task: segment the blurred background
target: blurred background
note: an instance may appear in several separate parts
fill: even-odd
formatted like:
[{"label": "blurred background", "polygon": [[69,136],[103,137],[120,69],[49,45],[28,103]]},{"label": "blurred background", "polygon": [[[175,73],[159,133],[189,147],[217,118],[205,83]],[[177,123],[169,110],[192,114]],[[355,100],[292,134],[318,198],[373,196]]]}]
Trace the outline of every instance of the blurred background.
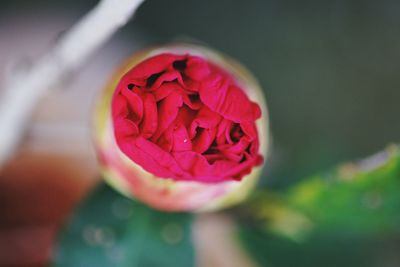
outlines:
[{"label": "blurred background", "polygon": [[[340,162],[364,157],[381,149],[388,144],[398,142],[400,134],[399,116],[400,112],[400,2],[392,0],[374,1],[341,0],[337,1],[254,0],[244,1],[147,0],[140,8],[134,20],[120,31],[78,72],[74,73],[41,101],[36,110],[18,152],[0,174],[0,266],[44,266],[50,254],[55,233],[73,207],[99,179],[95,157],[90,138],[90,119],[95,96],[120,62],[132,53],[146,46],[174,41],[187,40],[203,43],[240,61],[254,73],[264,90],[269,108],[273,148],[260,185],[271,190],[283,190],[304,177],[331,167]],[[23,68],[46,52],[59,36],[94,6],[98,1],[40,0],[36,1],[2,0],[0,4],[0,79],[14,68]]]}]

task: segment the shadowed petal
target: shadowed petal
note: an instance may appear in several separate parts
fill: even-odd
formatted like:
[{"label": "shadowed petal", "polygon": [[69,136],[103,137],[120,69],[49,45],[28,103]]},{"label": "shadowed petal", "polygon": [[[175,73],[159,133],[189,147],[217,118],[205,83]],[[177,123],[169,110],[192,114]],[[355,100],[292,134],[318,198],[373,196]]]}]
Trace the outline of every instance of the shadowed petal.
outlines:
[{"label": "shadowed petal", "polygon": [[144,108],[143,117],[142,121],[140,125],[140,129],[141,135],[145,138],[149,138],[153,135],[157,128],[158,121],[157,117],[157,107],[154,96],[152,94],[148,93],[144,93],[142,97],[143,99],[143,106]]},{"label": "shadowed petal", "polygon": [[174,61],[184,59],[185,56],[178,55],[166,53],[154,56],[143,61],[137,65],[124,75],[124,77],[128,77],[130,79],[140,79],[147,78],[154,74],[164,71],[170,67]]},{"label": "shadowed petal", "polygon": [[183,103],[181,95],[177,92],[176,91],[172,92],[164,99],[158,104],[159,109],[158,110],[159,115],[158,116],[158,127],[154,135],[153,140],[157,140],[176,118],[180,107],[181,107]]}]

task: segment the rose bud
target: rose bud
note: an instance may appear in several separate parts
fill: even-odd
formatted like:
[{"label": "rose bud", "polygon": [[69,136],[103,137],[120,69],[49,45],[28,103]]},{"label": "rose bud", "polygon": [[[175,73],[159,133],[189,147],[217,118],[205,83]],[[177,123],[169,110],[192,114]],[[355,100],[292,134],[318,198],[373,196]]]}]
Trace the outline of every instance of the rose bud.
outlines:
[{"label": "rose bud", "polygon": [[157,209],[172,211],[199,211],[212,210],[229,206],[242,201],[256,184],[266,155],[269,136],[267,129],[267,112],[262,92],[252,76],[239,64],[208,49],[190,45],[175,45],[140,52],[129,59],[117,73],[105,89],[99,100],[96,112],[96,121],[95,138],[103,175],[107,181],[125,195],[133,197]]}]

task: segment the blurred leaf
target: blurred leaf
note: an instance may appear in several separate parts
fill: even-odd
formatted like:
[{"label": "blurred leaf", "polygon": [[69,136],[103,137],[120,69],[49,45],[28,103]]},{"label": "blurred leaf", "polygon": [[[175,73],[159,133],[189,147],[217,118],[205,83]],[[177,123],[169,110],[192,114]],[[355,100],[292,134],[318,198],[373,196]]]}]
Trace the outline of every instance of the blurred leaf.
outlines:
[{"label": "blurred leaf", "polygon": [[400,230],[400,156],[399,147],[393,146],[386,150],[361,161],[343,164],[333,170],[326,173],[310,177],[295,185],[282,194],[274,194],[267,192],[261,192],[246,205],[247,214],[263,224],[270,231],[285,235],[295,240],[302,239],[309,231],[320,230],[345,229],[349,231],[363,233],[390,233]]},{"label": "blurred leaf", "polygon": [[332,172],[312,177],[308,179],[291,189],[285,196],[288,205],[308,217],[317,228],[329,230],[333,228],[340,229],[344,228],[350,231],[364,233],[364,232],[389,233],[400,230],[400,153],[398,147],[394,146],[386,150],[364,160],[354,163],[343,164]]},{"label": "blurred leaf", "polygon": [[242,225],[239,229],[239,236],[242,244],[250,256],[262,267],[290,267],[292,266],[301,267],[395,267],[400,266],[400,256],[398,252],[400,249],[400,237],[376,236],[365,236],[348,234],[347,232],[314,232],[305,240],[298,242],[276,234],[267,232],[259,227],[245,227]]},{"label": "blurred leaf", "polygon": [[188,267],[194,265],[194,254],[191,239],[191,231],[192,215],[184,213],[165,213],[151,209],[137,202],[122,196],[105,184],[101,184],[74,214],[61,235],[55,254],[53,266],[61,267],[65,266],[94,267],[110,266],[149,267]]},{"label": "blurred leaf", "polygon": [[399,147],[393,146],[386,150],[364,160],[353,163],[343,164],[332,171],[305,179],[282,194],[274,194],[267,192],[261,192],[244,206],[242,217],[239,217],[239,228],[240,238],[244,246],[262,266],[367,266],[399,266],[400,260],[398,253],[400,246],[400,153]]}]

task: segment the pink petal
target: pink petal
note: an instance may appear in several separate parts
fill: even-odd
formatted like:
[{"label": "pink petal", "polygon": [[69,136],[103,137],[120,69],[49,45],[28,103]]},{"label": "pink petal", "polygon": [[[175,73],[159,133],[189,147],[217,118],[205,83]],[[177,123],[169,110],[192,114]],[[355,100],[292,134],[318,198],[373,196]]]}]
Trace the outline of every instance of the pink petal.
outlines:
[{"label": "pink petal", "polygon": [[208,66],[208,63],[203,59],[199,57],[197,57],[191,56],[187,61],[187,66],[184,72],[187,76],[194,80],[200,80],[204,78],[208,75],[210,74],[210,70]]},{"label": "pink petal", "polygon": [[240,126],[242,130],[245,134],[247,136],[248,136],[251,141],[257,138],[257,131],[254,122],[244,122],[240,124]]},{"label": "pink petal", "polygon": [[183,152],[178,152],[172,153],[180,167],[191,175],[187,179],[193,179],[192,176],[198,181],[207,183],[211,183],[222,182],[229,178],[226,174],[230,169],[234,168],[237,164],[236,162],[226,161],[227,160],[217,161],[213,164],[209,164],[205,157],[198,153],[191,151],[187,151]]},{"label": "pink petal", "polygon": [[227,170],[226,175],[233,178],[237,180],[241,180],[242,177],[250,173],[252,168],[253,167],[258,165],[262,163],[263,160],[261,156],[257,155],[256,157],[250,160],[247,160],[242,163],[238,164],[237,164],[231,168],[232,169]]},{"label": "pink petal", "polygon": [[180,72],[175,70],[171,70],[163,73],[157,78],[153,85],[151,85],[150,90],[155,90],[160,87],[163,83],[172,81],[177,80],[180,85],[183,85],[183,82],[182,77]]},{"label": "pink petal", "polygon": [[189,128],[192,123],[194,118],[195,118],[197,113],[196,111],[189,108],[188,106],[184,105],[179,109],[178,114],[176,119],[177,123],[179,123],[185,126],[185,128]]},{"label": "pink petal", "polygon": [[[223,118],[217,127],[216,141],[218,145],[225,144],[228,140],[227,141],[227,136],[230,138],[229,135],[230,128],[232,124],[233,123],[228,120],[224,119]],[[228,135],[225,133],[228,132]]]},{"label": "pink petal", "polygon": [[188,179],[191,179],[191,177],[195,177],[197,181],[202,181],[201,179],[197,179],[200,173],[200,175],[201,175],[205,173],[209,173],[211,166],[207,161],[204,156],[198,153],[191,151],[186,151],[184,152],[176,152],[172,154],[181,168],[188,173]]},{"label": "pink petal", "polygon": [[153,95],[154,95],[157,102],[158,102],[167,97],[170,93],[174,91],[179,90],[180,85],[179,85],[176,83],[163,83],[158,89],[154,90]]},{"label": "pink petal", "polygon": [[214,128],[210,128],[212,129],[202,129],[196,136],[193,140],[193,151],[200,153],[202,153],[209,149],[209,148],[213,142],[216,134],[216,129]]},{"label": "pink petal", "polygon": [[171,177],[179,177],[185,174],[183,171],[173,158],[170,153],[164,151],[160,147],[153,143],[141,137],[133,139],[134,138],[128,138],[121,142],[120,140],[119,145],[121,150],[137,164],[141,166],[146,170],[157,176],[168,178]]},{"label": "pink petal", "polygon": [[147,78],[152,75],[164,71],[170,67],[174,61],[184,59],[184,56],[165,53],[158,55],[154,56],[143,61],[130,70],[125,76],[131,79],[136,79]]},{"label": "pink petal", "polygon": [[188,91],[188,93],[198,92],[199,89],[201,85],[201,83],[200,81],[192,80],[188,78],[184,78],[183,80],[184,84],[184,89]]},{"label": "pink petal", "polygon": [[221,120],[222,118],[220,115],[210,110],[207,106],[203,106],[199,111],[196,117],[193,121],[190,127],[190,135],[192,139],[196,134],[196,131],[198,127],[210,129],[211,128],[215,128]]},{"label": "pink petal", "polygon": [[142,96],[143,100],[143,104],[144,110],[142,123],[141,121],[140,125],[140,129],[141,135],[145,138],[149,138],[153,135],[157,128],[157,107],[154,96],[152,94],[148,93],[143,93]]},{"label": "pink petal", "polygon": [[123,88],[120,93],[126,98],[129,108],[130,112],[129,113],[130,118],[134,121],[138,123],[142,118],[143,116],[143,102],[141,98],[137,93],[135,89],[135,92],[130,90],[126,88]]},{"label": "pink petal", "polygon": [[136,136],[139,134],[139,130],[137,124],[136,124],[130,120],[122,117],[117,117],[113,122],[116,138],[119,139],[127,137]]},{"label": "pink petal", "polygon": [[[116,140],[121,150],[137,164],[156,176],[181,180],[191,180],[208,183],[216,183],[234,179],[239,180],[255,166],[262,162],[262,157],[258,154],[259,144],[258,135],[254,121],[261,116],[260,107],[249,99],[243,90],[235,84],[235,80],[228,72],[201,58],[186,55],[161,54],[148,59],[137,65],[124,76],[119,83],[112,101],[112,114]],[[182,65],[175,64],[176,61],[185,61]]]},{"label": "pink petal", "polygon": [[190,139],[189,138],[186,128],[181,124],[176,126],[175,126],[173,130],[173,146],[172,151],[188,151],[192,150],[192,143]]},{"label": "pink petal", "polygon": [[231,122],[230,121],[225,129],[225,137],[228,144],[233,144],[234,142],[231,138],[231,131],[234,125],[235,124]]},{"label": "pink petal", "polygon": [[157,140],[176,118],[180,107],[181,107],[183,103],[181,95],[178,92],[174,91],[169,94],[166,98],[160,101],[158,105],[159,107],[158,114],[159,112],[158,119],[158,127],[156,131],[152,140]]},{"label": "pink petal", "polygon": [[194,110],[198,110],[199,109],[203,106],[204,106],[202,102],[201,102],[199,97],[198,94],[186,94],[184,91],[182,94],[184,103],[192,109]]},{"label": "pink petal", "polygon": [[216,75],[203,83],[199,90],[200,97],[203,103],[209,107],[212,110],[218,113],[224,117],[237,123],[248,121],[253,121],[259,117],[261,113],[259,107],[254,103],[252,103],[242,89],[234,85],[231,85],[229,80]]},{"label": "pink petal", "polygon": [[127,102],[126,98],[118,93],[114,95],[112,102],[112,114],[113,118],[124,117],[124,118],[128,116],[129,114],[128,102]]},{"label": "pink petal", "polygon": [[222,153],[216,152],[215,153],[209,154],[203,154],[203,155],[207,160],[210,164],[212,164],[216,161],[218,160],[222,160],[226,158]]},{"label": "pink petal", "polygon": [[224,145],[218,146],[218,149],[224,153],[231,153],[238,154],[242,153],[247,149],[250,144],[250,143],[248,139],[249,138],[243,137],[236,143],[232,145]]},{"label": "pink petal", "polygon": [[169,127],[156,141],[156,143],[159,147],[168,152],[171,152],[173,147],[173,127]]}]

